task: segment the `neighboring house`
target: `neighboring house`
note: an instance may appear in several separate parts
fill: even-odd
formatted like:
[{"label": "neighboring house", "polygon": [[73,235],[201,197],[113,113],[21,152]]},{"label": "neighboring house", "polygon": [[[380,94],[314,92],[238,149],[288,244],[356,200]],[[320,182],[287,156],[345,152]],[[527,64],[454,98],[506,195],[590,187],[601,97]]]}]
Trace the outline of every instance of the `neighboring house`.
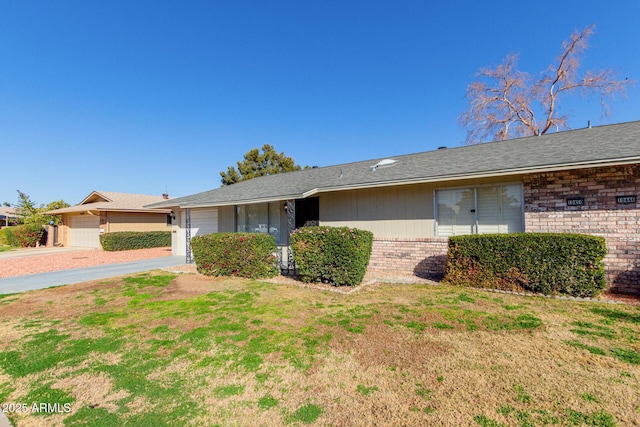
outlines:
[{"label": "neighboring house", "polygon": [[16,220],[16,213],[14,208],[8,207],[0,207],[0,227],[4,227],[9,225],[11,223]]},{"label": "neighboring house", "polygon": [[609,288],[616,292],[640,293],[640,202],[640,121],[454,148],[446,148],[420,153],[312,169],[262,177],[194,195],[161,202],[152,207],[173,209],[173,253],[190,256],[190,237],[213,232],[254,231],[272,234],[279,245],[286,247],[291,230],[306,224],[356,227],[374,232],[374,246],[370,269],[386,272],[405,272],[423,276],[437,276],[443,273],[448,236],[479,233],[546,232],[567,232],[591,234],[606,237],[609,252],[605,261]]},{"label": "neighboring house", "polygon": [[58,227],[58,240],[64,246],[101,248],[99,236],[103,233],[126,231],[169,231],[167,216],[172,209],[151,209],[144,206],[149,204],[169,200],[167,195],[160,196],[94,191],[77,205],[45,212],[48,214],[61,216],[62,225]]}]

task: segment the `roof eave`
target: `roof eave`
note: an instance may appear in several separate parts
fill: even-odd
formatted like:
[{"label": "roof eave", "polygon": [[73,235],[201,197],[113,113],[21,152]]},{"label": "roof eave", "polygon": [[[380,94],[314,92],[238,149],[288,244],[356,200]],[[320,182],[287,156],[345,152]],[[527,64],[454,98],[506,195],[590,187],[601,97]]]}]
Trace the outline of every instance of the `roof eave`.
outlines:
[{"label": "roof eave", "polygon": [[143,206],[144,209],[148,209],[152,211],[154,211],[162,209],[167,209],[171,210],[173,208],[179,208],[180,204],[179,203],[175,204],[170,204],[166,202],[168,201],[162,201],[164,202],[160,202],[148,204]]},{"label": "roof eave", "polygon": [[101,193],[98,191],[93,191],[93,192],[83,199],[78,205],[81,205],[86,204],[87,200],[88,200],[95,195],[99,196],[107,202],[111,202],[112,200],[105,196]]},{"label": "roof eave", "polygon": [[220,207],[236,205],[244,205],[260,203],[279,202],[288,200],[304,198],[304,194],[293,194],[274,197],[270,197],[251,199],[229,201],[225,201],[210,203],[187,203],[177,206],[182,209],[198,208],[213,207]]},{"label": "roof eave", "polygon": [[[192,203],[188,202],[175,204],[171,208],[187,209],[194,208],[208,208],[259,203],[276,202],[294,199],[309,198],[322,193],[402,185],[418,184],[497,177],[535,173],[553,172],[562,170],[579,169],[594,167],[614,166],[639,163],[640,156],[569,163],[536,166],[469,173],[453,174],[417,178],[372,182],[313,188],[300,194],[292,194],[273,197],[258,198],[242,200],[231,200],[216,202],[198,202]],[[168,206],[164,205],[157,208],[149,208],[155,211]]]},{"label": "roof eave", "polygon": [[[136,213],[170,213],[172,209],[162,209],[140,208],[109,208],[77,209],[72,209],[68,210],[64,207],[63,209],[44,212],[44,214],[49,215],[58,215],[79,213],[86,212],[113,212]],[[77,207],[81,208],[84,206],[79,206]]]},{"label": "roof eave", "polygon": [[444,175],[426,178],[405,179],[397,180],[339,186],[323,187],[314,188],[302,194],[303,198],[308,198],[320,193],[327,193],[337,191],[341,191],[383,187],[399,185],[419,184],[470,179],[476,179],[535,173],[553,172],[562,170],[581,169],[589,167],[614,166],[630,164],[634,164],[640,162],[640,157],[632,157],[634,158],[615,159],[604,161],[581,162],[564,164],[522,168],[505,169],[498,171],[489,171],[473,173]]},{"label": "roof eave", "polygon": [[170,213],[172,209],[166,208],[161,209],[147,208],[141,208],[101,208],[96,210],[103,212],[114,212],[135,213]]}]

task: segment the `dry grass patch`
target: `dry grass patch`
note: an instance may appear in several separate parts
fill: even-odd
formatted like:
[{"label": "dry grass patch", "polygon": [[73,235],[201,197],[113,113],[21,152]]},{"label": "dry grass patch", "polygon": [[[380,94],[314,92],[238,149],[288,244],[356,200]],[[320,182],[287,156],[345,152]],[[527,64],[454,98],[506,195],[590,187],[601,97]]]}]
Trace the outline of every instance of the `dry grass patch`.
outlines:
[{"label": "dry grass patch", "polygon": [[580,303],[423,284],[377,284],[348,295],[292,285],[155,272],[109,281],[31,292],[15,296],[0,306],[0,402],[70,402],[71,413],[8,414],[19,425],[271,425],[409,425],[532,426],[559,425],[626,426],[640,423],[640,308],[623,305]]},{"label": "dry grass patch", "polygon": [[117,402],[122,400],[129,396],[128,392],[124,390],[114,390],[112,378],[103,373],[95,375],[87,373],[83,373],[59,379],[52,383],[51,387],[56,389],[67,390],[74,396],[76,405],[96,407],[102,407],[113,413],[118,409]]}]

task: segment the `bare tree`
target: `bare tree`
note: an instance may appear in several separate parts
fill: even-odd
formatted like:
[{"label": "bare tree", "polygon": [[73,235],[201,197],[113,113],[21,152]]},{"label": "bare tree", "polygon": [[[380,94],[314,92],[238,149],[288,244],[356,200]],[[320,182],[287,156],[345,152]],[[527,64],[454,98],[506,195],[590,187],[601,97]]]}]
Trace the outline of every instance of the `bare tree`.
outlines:
[{"label": "bare tree", "polygon": [[588,71],[580,77],[578,73],[584,51],[588,48],[587,42],[594,29],[594,24],[581,31],[576,31],[562,45],[562,51],[553,64],[536,81],[530,74],[517,70],[518,54],[508,54],[503,63],[494,68],[483,68],[475,75],[478,79],[468,86],[466,96],[469,101],[469,109],[459,117],[459,124],[467,130],[467,144],[473,144],[489,140],[504,140],[509,138],[544,134],[551,130],[568,129],[567,116],[558,114],[557,107],[559,99],[572,92],[580,91],[582,95],[599,92],[603,114],[608,115],[606,99],[617,94],[623,95],[631,80],[617,80],[615,72],[611,69],[600,71]]}]

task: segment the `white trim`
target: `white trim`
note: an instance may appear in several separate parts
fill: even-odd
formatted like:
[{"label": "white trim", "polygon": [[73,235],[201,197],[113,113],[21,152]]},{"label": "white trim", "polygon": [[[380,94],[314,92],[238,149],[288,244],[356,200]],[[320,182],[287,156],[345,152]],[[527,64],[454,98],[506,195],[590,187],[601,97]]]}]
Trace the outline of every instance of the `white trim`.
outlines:
[{"label": "white trim", "polygon": [[491,187],[493,187],[500,185],[520,185],[522,188],[524,185],[523,181],[507,181],[505,182],[501,182],[481,184],[471,185],[463,185],[448,187],[435,187],[433,191],[440,190],[460,189],[467,188]]},{"label": "white trim", "polygon": [[436,189],[435,187],[432,191],[433,202],[434,210],[434,237],[438,236],[438,223],[437,219],[438,211],[437,202]]},{"label": "white trim", "polygon": [[303,198],[307,198],[312,196],[316,194],[321,191],[317,188],[314,188],[314,189],[307,191],[302,194]]},{"label": "white trim", "polygon": [[218,207],[229,206],[254,204],[265,203],[282,202],[288,200],[306,198],[301,194],[297,194],[295,195],[290,195],[274,197],[267,198],[253,199],[237,201],[228,201],[211,203],[201,204],[188,204],[190,203],[178,206],[183,209],[190,208],[197,208]]},{"label": "white trim", "polygon": [[475,218],[474,225],[474,234],[479,234],[479,229],[478,208],[478,186],[474,186],[474,220]]},{"label": "white trim", "polygon": [[546,166],[532,167],[517,169],[508,169],[491,172],[482,172],[466,174],[447,175],[429,178],[420,178],[408,179],[341,186],[315,188],[302,194],[304,198],[320,193],[349,190],[375,188],[391,186],[443,182],[460,180],[490,178],[514,175],[562,171],[564,170],[583,169],[594,167],[616,166],[640,163],[640,157],[629,158],[631,159],[609,161],[605,162],[598,161]]},{"label": "white trim", "polygon": [[182,209],[191,208],[197,208],[216,207],[285,201],[292,199],[308,198],[323,193],[404,185],[432,183],[474,179],[493,178],[516,175],[551,172],[598,167],[617,166],[640,163],[640,155],[635,157],[619,158],[604,160],[599,160],[562,164],[546,165],[472,173],[466,173],[428,177],[405,179],[326,187],[316,187],[300,194],[292,194],[244,200],[228,200],[216,202],[186,202],[173,205],[163,204],[156,209],[171,207],[177,207]]},{"label": "white trim", "polygon": [[525,208],[526,204],[524,193],[524,183],[522,183],[521,188],[522,212],[522,220],[521,218],[522,224],[522,228],[523,232],[526,232],[525,212]]}]

